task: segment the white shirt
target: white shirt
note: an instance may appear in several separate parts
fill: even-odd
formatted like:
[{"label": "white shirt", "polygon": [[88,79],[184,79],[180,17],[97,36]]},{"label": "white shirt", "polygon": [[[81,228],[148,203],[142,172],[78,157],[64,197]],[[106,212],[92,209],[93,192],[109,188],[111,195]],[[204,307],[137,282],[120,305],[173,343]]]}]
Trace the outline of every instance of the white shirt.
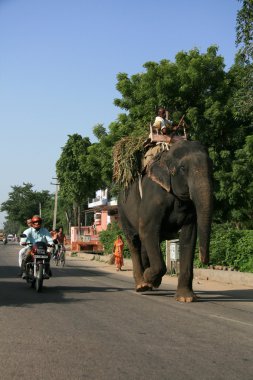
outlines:
[{"label": "white shirt", "polygon": [[24,233],[26,236],[25,238],[21,238],[20,243],[21,246],[23,242],[24,243],[27,242],[32,244],[36,243],[34,242],[42,241],[48,244],[54,244],[51,236],[49,231],[45,228],[43,228],[43,227],[38,230],[37,230],[32,227],[30,227],[24,231]]},{"label": "white shirt", "polygon": [[155,119],[155,121],[153,125],[155,127],[158,129],[164,130],[163,129],[167,128],[168,125],[172,125],[172,121],[165,118],[160,117],[162,116],[157,116]]}]

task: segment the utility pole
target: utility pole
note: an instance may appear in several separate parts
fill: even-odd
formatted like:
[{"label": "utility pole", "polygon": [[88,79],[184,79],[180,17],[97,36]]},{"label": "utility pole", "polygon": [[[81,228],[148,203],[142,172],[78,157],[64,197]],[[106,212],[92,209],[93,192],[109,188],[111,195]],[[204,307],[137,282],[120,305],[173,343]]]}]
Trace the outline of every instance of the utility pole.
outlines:
[{"label": "utility pole", "polygon": [[[57,213],[58,199],[59,183],[52,183],[51,181],[51,184],[56,186],[55,191],[55,198],[54,207],[53,224],[53,230],[55,230],[56,226]],[[58,178],[53,178],[54,180],[58,180]]]}]

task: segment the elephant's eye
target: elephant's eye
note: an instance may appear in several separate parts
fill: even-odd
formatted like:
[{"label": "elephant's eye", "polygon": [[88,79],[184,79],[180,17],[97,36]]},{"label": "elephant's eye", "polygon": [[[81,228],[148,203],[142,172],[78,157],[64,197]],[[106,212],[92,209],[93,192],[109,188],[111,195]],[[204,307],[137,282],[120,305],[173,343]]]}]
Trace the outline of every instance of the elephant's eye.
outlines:
[{"label": "elephant's eye", "polygon": [[179,173],[183,175],[185,174],[185,167],[184,166],[180,166],[179,169]]}]

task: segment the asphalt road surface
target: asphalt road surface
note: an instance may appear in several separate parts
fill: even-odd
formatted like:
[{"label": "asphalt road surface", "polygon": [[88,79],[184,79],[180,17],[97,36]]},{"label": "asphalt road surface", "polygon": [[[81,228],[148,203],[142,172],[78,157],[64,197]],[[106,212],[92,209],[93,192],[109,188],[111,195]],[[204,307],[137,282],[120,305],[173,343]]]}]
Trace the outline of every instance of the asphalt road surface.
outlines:
[{"label": "asphalt road surface", "polygon": [[42,294],[28,287],[25,281],[17,277],[17,253],[19,246],[12,242],[5,246],[0,243],[0,378],[4,380],[23,379],[46,379],[145,380],[200,380],[253,380],[253,289],[229,287],[217,284],[215,288],[211,289],[200,283],[196,286],[199,299],[198,303],[180,304],[174,300],[175,282],[165,281],[159,290],[140,295],[134,291],[132,275],[131,271],[118,272],[112,267],[100,262],[68,259],[64,268],[52,267],[53,277],[45,282]]}]

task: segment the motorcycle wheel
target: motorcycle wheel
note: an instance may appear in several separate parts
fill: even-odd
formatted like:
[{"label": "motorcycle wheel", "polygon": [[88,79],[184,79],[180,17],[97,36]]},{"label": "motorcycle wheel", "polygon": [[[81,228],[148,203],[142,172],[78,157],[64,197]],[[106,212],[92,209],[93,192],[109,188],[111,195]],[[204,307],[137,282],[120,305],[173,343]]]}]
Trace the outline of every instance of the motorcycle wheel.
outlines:
[{"label": "motorcycle wheel", "polygon": [[34,288],[35,286],[35,279],[33,277],[33,269],[30,267],[27,271],[26,273],[27,275],[26,281],[30,288]]},{"label": "motorcycle wheel", "polygon": [[37,292],[40,292],[42,290],[43,282],[43,264],[41,264],[43,263],[39,264],[39,268],[37,274],[37,276],[35,282],[35,287]]},{"label": "motorcycle wheel", "polygon": [[27,278],[26,280],[27,284],[31,287],[29,288],[35,288],[35,280],[34,280]]},{"label": "motorcycle wheel", "polygon": [[28,285],[32,288],[36,287],[35,286],[35,280],[30,280],[28,279],[26,280]]}]

